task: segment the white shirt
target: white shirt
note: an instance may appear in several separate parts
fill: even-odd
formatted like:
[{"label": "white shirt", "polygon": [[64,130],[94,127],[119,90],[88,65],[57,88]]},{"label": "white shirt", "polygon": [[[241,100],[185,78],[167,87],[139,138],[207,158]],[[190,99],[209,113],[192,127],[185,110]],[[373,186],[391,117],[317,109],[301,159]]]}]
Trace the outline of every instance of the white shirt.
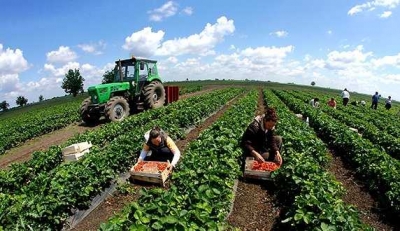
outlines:
[{"label": "white shirt", "polygon": [[342,98],[350,98],[350,95],[348,91],[343,91],[341,94]]}]

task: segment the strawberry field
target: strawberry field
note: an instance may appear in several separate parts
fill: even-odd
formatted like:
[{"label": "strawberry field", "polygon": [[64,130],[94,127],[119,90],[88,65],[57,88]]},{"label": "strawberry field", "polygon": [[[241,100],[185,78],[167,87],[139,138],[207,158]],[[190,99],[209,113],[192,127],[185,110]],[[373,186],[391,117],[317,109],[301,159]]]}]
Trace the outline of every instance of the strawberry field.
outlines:
[{"label": "strawberry field", "polygon": [[[9,168],[0,170],[0,230],[199,230],[396,230],[396,219],[400,217],[400,142],[399,137],[400,119],[397,115],[384,109],[372,110],[367,107],[349,105],[345,107],[338,102],[337,110],[323,104],[317,109],[308,104],[310,98],[319,97],[323,103],[336,94],[319,91],[293,89],[279,85],[267,84],[263,86],[221,86],[206,91],[204,86],[196,85],[183,88],[181,94],[194,94],[166,106],[134,115],[119,123],[107,123],[69,138],[66,142],[41,151],[36,151],[28,161],[13,164]],[[69,219],[78,211],[84,211],[91,208],[92,200],[104,190],[117,181],[118,175],[127,172],[136,163],[143,141],[143,134],[156,124],[164,128],[177,144],[182,153],[182,157],[173,173],[168,188],[138,185],[128,182],[120,182],[116,193],[104,202],[78,225],[71,226]],[[272,180],[267,182],[243,179],[241,170],[242,152],[239,146],[241,136],[255,115],[262,113],[266,107],[276,107],[279,118],[275,133],[283,137],[282,166],[271,174]],[[68,106],[55,106],[48,109],[58,115],[46,111],[27,114],[15,120],[0,123],[2,134],[0,142],[0,153],[22,144],[26,140],[64,126],[77,120],[79,103],[72,103]],[[91,142],[93,146],[89,154],[76,162],[64,163],[61,151],[65,146],[85,141]],[[253,169],[276,169],[278,166],[257,164]],[[94,214],[108,215],[99,219],[89,218]],[[300,113],[309,123],[295,115]],[[122,205],[116,209],[116,201]],[[392,110],[399,110],[395,104]],[[136,195],[129,198],[125,194]]]}]

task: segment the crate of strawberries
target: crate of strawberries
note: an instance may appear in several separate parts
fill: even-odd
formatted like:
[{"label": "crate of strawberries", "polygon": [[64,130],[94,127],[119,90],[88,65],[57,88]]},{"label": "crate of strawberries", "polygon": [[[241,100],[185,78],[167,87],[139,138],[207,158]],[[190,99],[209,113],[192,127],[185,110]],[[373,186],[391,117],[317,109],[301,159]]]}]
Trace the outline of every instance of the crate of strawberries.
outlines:
[{"label": "crate of strawberries", "polygon": [[247,157],[246,159],[244,175],[244,178],[250,178],[257,179],[266,180],[270,179],[270,175],[272,171],[278,170],[280,166],[274,162],[260,162],[256,160],[252,157]]},{"label": "crate of strawberries", "polygon": [[136,180],[164,185],[168,178],[172,170],[168,169],[169,162],[146,161],[142,161],[137,163],[130,169],[130,171],[131,179]]}]

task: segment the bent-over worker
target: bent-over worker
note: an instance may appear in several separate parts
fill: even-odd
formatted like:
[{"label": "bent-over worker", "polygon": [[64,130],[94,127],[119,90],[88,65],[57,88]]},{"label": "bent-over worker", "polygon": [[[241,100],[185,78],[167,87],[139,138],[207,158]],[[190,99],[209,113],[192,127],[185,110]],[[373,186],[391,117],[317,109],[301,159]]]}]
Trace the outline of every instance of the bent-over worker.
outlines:
[{"label": "bent-over worker", "polygon": [[244,151],[244,157],[253,156],[257,160],[263,162],[268,161],[272,161],[280,165],[282,164],[282,159],[280,153],[282,145],[282,137],[274,135],[275,126],[278,120],[276,112],[274,108],[268,108],[265,114],[257,116],[248,127],[244,133],[241,142],[241,146]]},{"label": "bent-over worker", "polygon": [[[144,160],[149,161],[158,161],[165,162],[170,161],[170,169],[174,168],[179,160],[181,155],[180,151],[174,142],[162,129],[158,127],[153,127],[155,128],[151,129],[147,138],[145,134],[146,139],[146,143],[145,143],[138,159],[138,163]],[[147,155],[151,150],[151,155],[147,157]]]}]

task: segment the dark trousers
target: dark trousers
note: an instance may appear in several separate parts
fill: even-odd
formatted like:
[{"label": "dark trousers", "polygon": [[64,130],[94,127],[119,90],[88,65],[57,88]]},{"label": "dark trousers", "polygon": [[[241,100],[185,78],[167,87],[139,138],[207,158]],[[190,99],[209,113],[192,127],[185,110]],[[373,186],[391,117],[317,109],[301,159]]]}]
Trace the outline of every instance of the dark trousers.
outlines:
[{"label": "dark trousers", "polygon": [[376,110],[377,108],[378,102],[372,102],[371,108]]},{"label": "dark trousers", "polygon": [[145,160],[146,161],[152,161],[167,162],[169,159],[169,162],[172,162],[173,157],[173,153],[171,152],[167,153],[163,152],[163,153],[152,151],[151,155],[146,157]]},{"label": "dark trousers", "polygon": [[347,106],[348,102],[349,102],[349,98],[343,98],[343,105],[346,106]]}]

